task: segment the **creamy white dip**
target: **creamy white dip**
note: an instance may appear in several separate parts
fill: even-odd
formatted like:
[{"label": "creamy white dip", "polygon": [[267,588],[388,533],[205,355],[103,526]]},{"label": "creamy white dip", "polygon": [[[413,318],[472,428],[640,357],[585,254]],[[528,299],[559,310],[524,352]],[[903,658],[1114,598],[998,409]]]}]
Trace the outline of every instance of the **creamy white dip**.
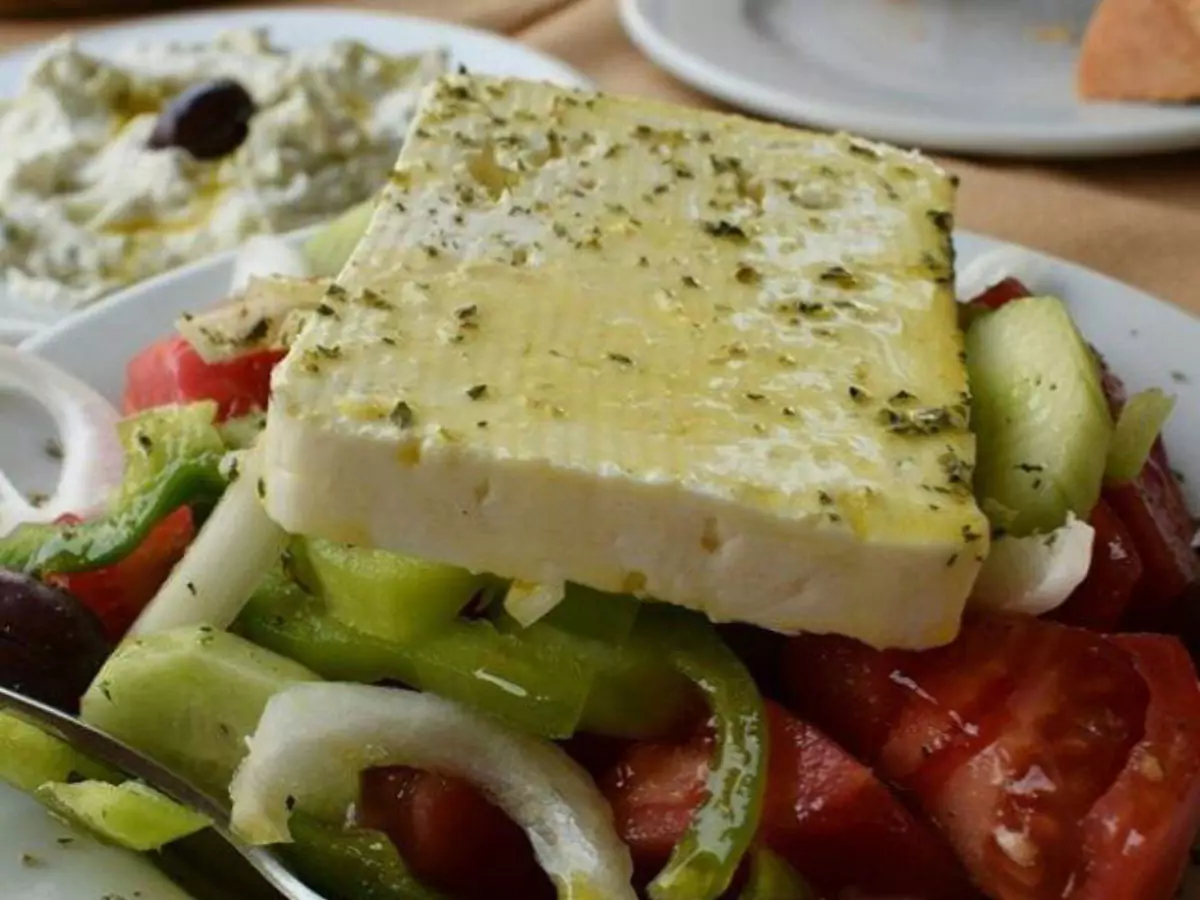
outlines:
[{"label": "creamy white dip", "polygon": [[[419,57],[392,58],[353,41],[339,41],[317,49],[290,52],[273,46],[264,30],[226,33],[211,44],[146,43],[130,47],[109,60],[89,56],[70,38],[49,45],[33,62],[17,98],[0,101],[0,294],[38,318],[53,318],[94,301],[110,291],[212,253],[236,247],[248,234],[291,230],[325,219],[370,196],[384,181],[397,157],[421,88],[445,69],[445,54],[438,50]],[[245,143],[232,155],[216,161],[197,161],[182,149],[149,150],[146,143],[163,106],[187,87],[223,77],[236,79],[258,104]]]}]

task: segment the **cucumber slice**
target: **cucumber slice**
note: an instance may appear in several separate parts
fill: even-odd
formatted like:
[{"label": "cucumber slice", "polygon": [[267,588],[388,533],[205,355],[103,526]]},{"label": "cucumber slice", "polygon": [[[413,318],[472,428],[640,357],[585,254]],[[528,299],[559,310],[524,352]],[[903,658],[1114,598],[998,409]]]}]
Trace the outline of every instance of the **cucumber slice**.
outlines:
[{"label": "cucumber slice", "polygon": [[1151,453],[1153,447],[1175,406],[1175,399],[1158,389],[1152,389],[1136,394],[1126,402],[1117,419],[1107,462],[1105,477],[1108,482],[1118,484],[1133,480],[1139,475]]},{"label": "cucumber slice", "polygon": [[155,790],[134,781],[116,785],[95,780],[72,784],[51,783],[40,786],[35,795],[53,811],[109,842],[139,852],[155,850],[207,828],[211,824],[207,818],[172,801]]},{"label": "cucumber slice", "polygon": [[43,732],[34,726],[10,714],[0,714],[0,779],[21,791],[31,794],[44,783],[65,780],[79,771],[82,757],[66,743]]},{"label": "cucumber slice", "polygon": [[48,782],[72,780],[77,777],[117,781],[120,777],[114,770],[81,754],[65,742],[44,732],[14,714],[0,713],[0,780],[23,792],[32,794],[39,787]]},{"label": "cucumber slice", "polygon": [[308,539],[298,542],[296,558],[310,587],[320,594],[330,615],[361,632],[402,644],[411,643],[434,632],[451,622],[476,593],[487,585],[487,579],[456,567],[437,564],[372,549],[360,548],[319,539]]},{"label": "cucumber slice", "polygon": [[973,425],[978,441],[975,487],[982,503],[995,502],[1015,513],[1010,529],[1017,535],[1052,531],[1065,523],[1069,512],[1085,520],[1098,499],[1113,427],[1096,360],[1061,301],[1051,297],[1034,297],[1011,302],[995,312],[977,318],[966,335],[967,361],[973,397]]},{"label": "cucumber slice", "polygon": [[305,243],[303,253],[314,276],[335,278],[343,268],[368,227],[378,198],[372,198],[351,208],[330,222]]},{"label": "cucumber slice", "polygon": [[82,718],[144,752],[212,794],[222,795],[246,752],[245,739],[254,731],[265,704],[274,693],[297,682],[320,680],[306,668],[230,634],[202,626],[152,635],[126,643],[110,658],[82,700]]}]

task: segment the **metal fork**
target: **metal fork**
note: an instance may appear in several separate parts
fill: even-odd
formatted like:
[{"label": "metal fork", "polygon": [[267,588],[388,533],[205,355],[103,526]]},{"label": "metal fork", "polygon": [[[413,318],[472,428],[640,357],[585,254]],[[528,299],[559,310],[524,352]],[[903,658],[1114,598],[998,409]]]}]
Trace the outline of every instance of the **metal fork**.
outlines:
[{"label": "metal fork", "polygon": [[85,755],[108,765],[160,792],[174,801],[207,817],[212,823],[212,830],[234,850],[272,887],[287,900],[325,900],[306,886],[269,850],[247,844],[235,836],[228,827],[229,808],[138,751],[69,715],[16,692],[0,687],[0,709],[11,710],[46,732],[61,739]]}]

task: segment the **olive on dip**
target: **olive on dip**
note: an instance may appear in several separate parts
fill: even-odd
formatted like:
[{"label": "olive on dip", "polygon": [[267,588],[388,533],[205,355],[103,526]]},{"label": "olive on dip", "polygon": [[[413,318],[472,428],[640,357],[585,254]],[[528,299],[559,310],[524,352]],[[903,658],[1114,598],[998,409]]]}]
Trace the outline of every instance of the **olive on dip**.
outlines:
[{"label": "olive on dip", "polygon": [[243,86],[233,79],[222,78],[192,86],[175,97],[161,112],[148,142],[149,149],[181,148],[198,160],[215,160],[235,152],[246,139],[250,120],[256,111],[254,100]]}]

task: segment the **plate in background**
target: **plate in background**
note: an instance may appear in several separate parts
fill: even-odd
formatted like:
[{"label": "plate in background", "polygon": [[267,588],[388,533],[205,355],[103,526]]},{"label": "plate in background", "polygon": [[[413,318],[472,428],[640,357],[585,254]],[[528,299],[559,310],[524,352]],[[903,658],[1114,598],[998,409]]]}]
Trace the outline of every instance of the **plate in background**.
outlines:
[{"label": "plate in background", "polygon": [[[498,35],[473,28],[407,16],[332,8],[313,7],[296,9],[264,8],[213,11],[157,17],[119,25],[78,32],[81,48],[101,56],[110,55],[129,44],[145,41],[209,42],[221,31],[259,27],[268,28],[273,41],[284,48],[293,49],[322,45],[341,38],[359,40],[379,50],[398,55],[413,53],[439,46],[448,48],[452,65],[461,64],[476,72],[549,81],[572,86],[587,86],[591,83],[579,72],[552,57]],[[15,343],[62,318],[61,312],[36,310],[5,296],[0,288],[0,343]],[[17,93],[25,70],[42,45],[37,44],[0,56],[0,99]]]},{"label": "plate in background", "polygon": [[1074,75],[1079,41],[1097,0],[658,0],[620,0],[621,17],[633,41],[658,64],[692,86],[749,111],[801,124],[849,131],[903,145],[970,154],[1036,157],[1087,157],[1135,154],[1200,147],[1200,107],[1080,102],[1074,91]]}]

